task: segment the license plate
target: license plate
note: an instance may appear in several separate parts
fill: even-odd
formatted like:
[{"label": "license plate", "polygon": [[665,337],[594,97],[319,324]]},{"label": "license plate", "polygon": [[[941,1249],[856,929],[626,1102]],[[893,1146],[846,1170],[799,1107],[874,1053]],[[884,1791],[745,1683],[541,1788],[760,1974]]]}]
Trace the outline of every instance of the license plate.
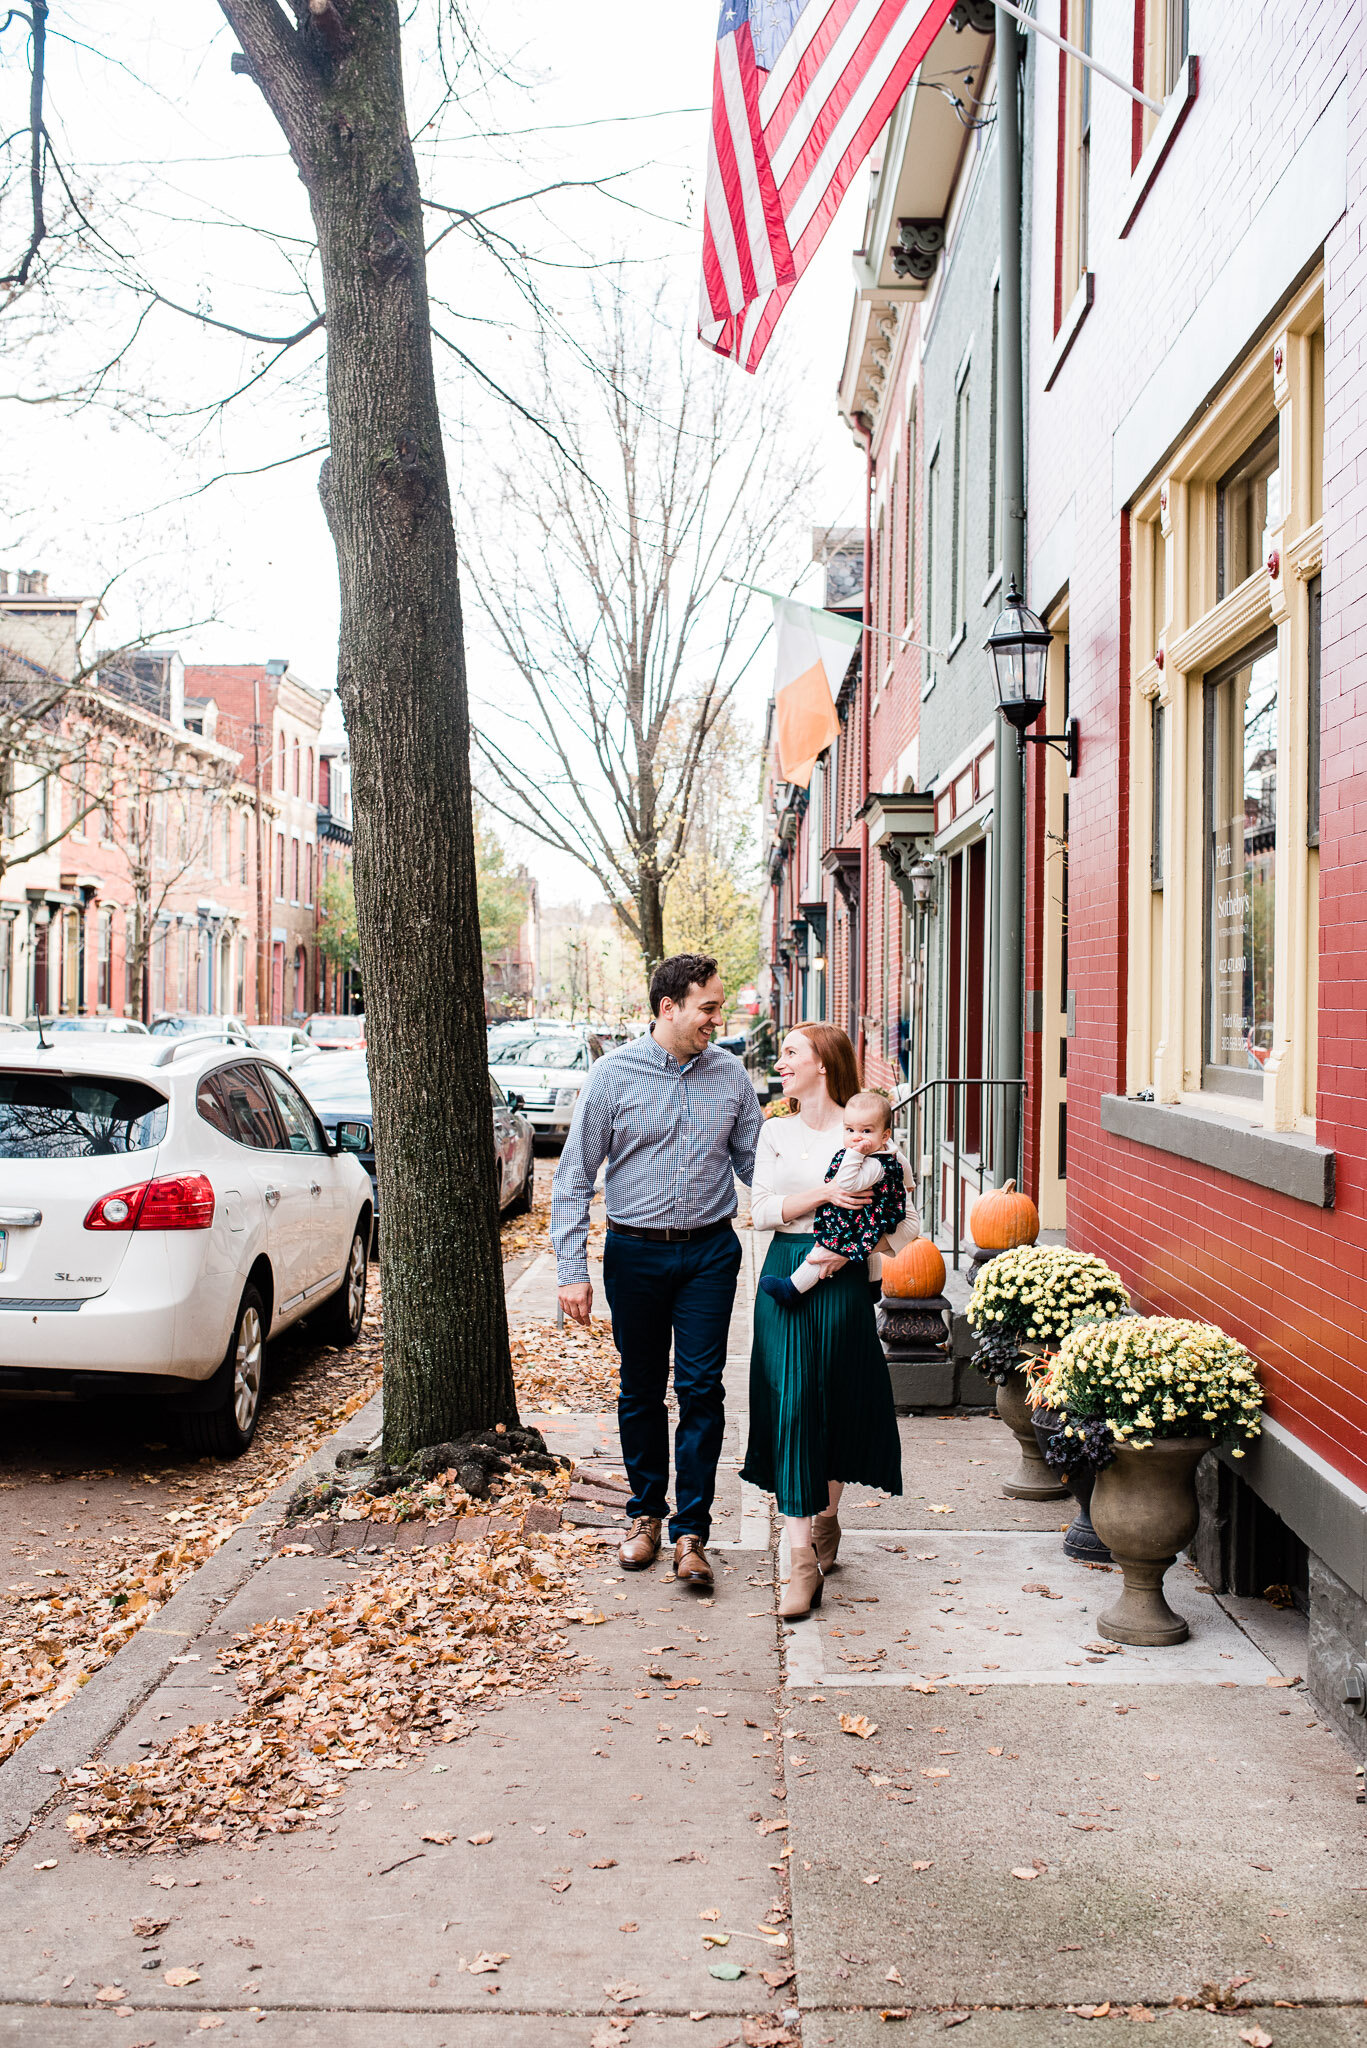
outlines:
[{"label": "license plate", "polygon": [[5,1271],[7,1251],[7,1232],[0,1228],[0,1272]]}]

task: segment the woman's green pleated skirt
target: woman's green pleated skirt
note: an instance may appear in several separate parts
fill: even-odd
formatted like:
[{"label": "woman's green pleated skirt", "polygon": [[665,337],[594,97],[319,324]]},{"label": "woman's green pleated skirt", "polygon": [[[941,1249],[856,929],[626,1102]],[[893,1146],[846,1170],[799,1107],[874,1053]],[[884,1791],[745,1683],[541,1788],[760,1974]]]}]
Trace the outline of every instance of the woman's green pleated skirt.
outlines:
[{"label": "woman's green pleated skirt", "polygon": [[[757,1289],[750,1377],[749,1440],[741,1477],[775,1496],[781,1514],[804,1517],[826,1510],[829,1480],[864,1484],[898,1496],[902,1490],[900,1444],[887,1362],[878,1338],[866,1264],[852,1262],[805,1294],[796,1307],[785,1307]],[[812,1248],[813,1236],[775,1233],[763,1270],[765,1275],[790,1276]]]}]

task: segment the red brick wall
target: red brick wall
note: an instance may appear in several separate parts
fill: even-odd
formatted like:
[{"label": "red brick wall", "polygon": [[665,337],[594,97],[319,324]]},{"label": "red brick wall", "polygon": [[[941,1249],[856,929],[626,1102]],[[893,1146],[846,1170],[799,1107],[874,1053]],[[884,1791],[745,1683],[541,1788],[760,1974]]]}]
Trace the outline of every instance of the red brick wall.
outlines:
[{"label": "red brick wall", "polygon": [[[1053,390],[1042,391],[1039,370],[1053,326],[1053,266],[1037,261],[1031,287],[1034,366],[1030,404],[1030,548],[1037,548],[1073,499],[1075,541],[1070,592],[1073,709],[1082,724],[1082,771],[1070,790],[1070,973],[1078,1017],[1069,1060],[1069,1241],[1112,1260],[1144,1309],[1209,1318],[1245,1341],[1264,1366],[1270,1413],[1357,1484],[1367,1484],[1367,897],[1367,414],[1360,403],[1367,332],[1367,244],[1363,198],[1367,109],[1363,78],[1364,10],[1361,3],[1244,10],[1231,3],[1201,12],[1200,95],[1126,242],[1115,233],[1133,156],[1130,108],[1110,88],[1094,90],[1093,306]],[[1112,509],[1112,434],[1344,76],[1349,97],[1349,210],[1326,241],[1326,404],[1318,1138],[1337,1150],[1337,1207],[1328,1213],[1100,1131],[1099,1097],[1125,1088],[1127,617],[1126,531]],[[1052,250],[1056,65],[1047,58],[1037,65],[1034,248]],[[1098,22],[1097,55],[1125,70],[1130,24]]]}]

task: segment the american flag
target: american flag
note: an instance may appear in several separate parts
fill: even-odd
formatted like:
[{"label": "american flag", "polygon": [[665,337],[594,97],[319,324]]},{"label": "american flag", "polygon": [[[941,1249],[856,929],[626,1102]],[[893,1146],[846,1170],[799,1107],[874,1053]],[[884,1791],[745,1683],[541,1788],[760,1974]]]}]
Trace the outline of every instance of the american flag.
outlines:
[{"label": "american flag", "polygon": [[954,0],[722,0],[715,61],[711,143],[705,193],[700,338],[754,372],[790,293],[812,257],[850,184],[950,13]]}]

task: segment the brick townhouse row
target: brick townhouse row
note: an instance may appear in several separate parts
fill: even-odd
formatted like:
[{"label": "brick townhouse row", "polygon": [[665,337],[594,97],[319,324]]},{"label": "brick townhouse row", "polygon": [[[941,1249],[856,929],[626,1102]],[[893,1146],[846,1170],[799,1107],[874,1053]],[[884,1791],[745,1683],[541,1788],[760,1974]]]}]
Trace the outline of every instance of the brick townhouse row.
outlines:
[{"label": "brick townhouse row", "polygon": [[227,666],[186,664],[178,649],[138,649],[90,666],[100,613],[93,600],[50,593],[40,572],[0,571],[0,700],[4,711],[0,832],[0,1018],[54,1015],[232,1014],[278,1024],[314,1011],[349,1008],[351,977],[319,949],[320,894],[328,874],[348,867],[351,841],[349,757],[334,699],[292,675],[287,662]]},{"label": "brick townhouse row", "polygon": [[[1209,1318],[1245,1341],[1261,1362],[1269,1400],[1264,1438],[1244,1470],[1206,1474],[1199,1556],[1213,1583],[1247,1593],[1288,1581],[1311,1610],[1312,1682],[1325,1707],[1362,1740],[1340,1681],[1367,1653],[1367,668],[1367,86],[1360,1],[1255,10],[1234,0],[1040,0],[1037,17],[1162,104],[1151,112],[1034,34],[1024,34],[1019,78],[999,79],[992,7],[958,7],[892,118],[874,159],[839,401],[868,473],[865,531],[822,537],[833,604],[861,564],[864,643],[840,693],[842,732],[804,791],[771,781],[768,940],[776,1021],[823,1013],[853,1028],[871,1076],[937,1105],[915,1128],[925,1222],[947,1237],[960,1210],[993,1178],[991,1136],[1002,1093],[947,1085],[992,1073],[1002,913],[1023,892],[1025,1118],[1019,1166],[1048,1227],[1117,1266],[1141,1309]],[[995,111],[1002,91],[1017,92],[1022,136],[1026,599],[1052,630],[1043,732],[1079,721],[1077,772],[1052,748],[1025,749],[1025,873],[999,873],[994,817],[1005,776],[1022,774],[983,646],[1002,601],[1000,198]]]}]

